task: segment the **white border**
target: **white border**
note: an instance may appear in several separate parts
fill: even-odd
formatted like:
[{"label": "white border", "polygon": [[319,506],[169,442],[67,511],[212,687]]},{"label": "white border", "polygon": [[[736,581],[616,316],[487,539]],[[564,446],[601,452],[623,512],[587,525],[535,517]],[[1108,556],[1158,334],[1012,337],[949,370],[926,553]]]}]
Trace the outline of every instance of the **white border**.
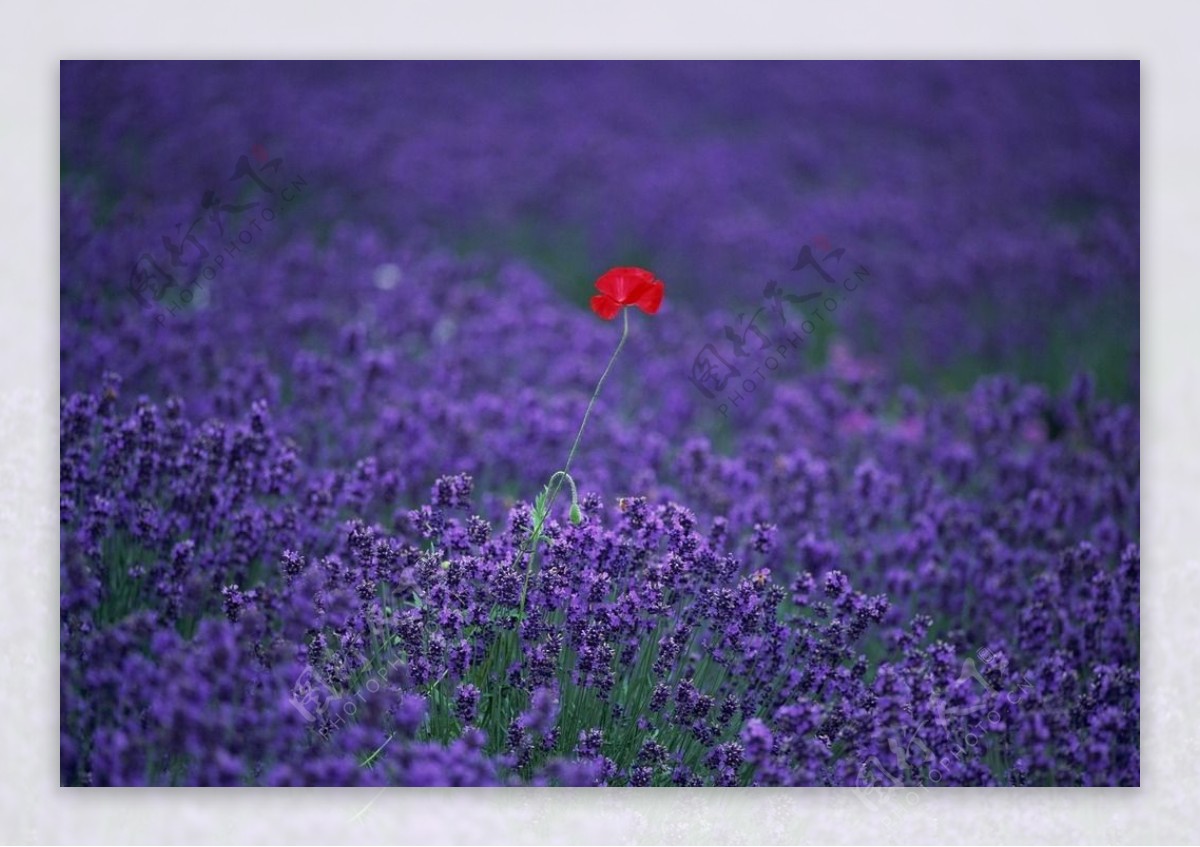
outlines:
[{"label": "white border", "polygon": [[[1012,2],[997,4],[859,2],[851,4],[660,2],[340,2],[321,20],[281,0],[206,3],[6,4],[0,58],[0,160],[6,198],[0,207],[0,447],[0,661],[0,840],[30,843],[883,843],[1159,843],[1200,837],[1194,791],[1200,747],[1195,727],[1197,615],[1200,395],[1195,271],[1200,244],[1200,138],[1195,105],[1200,85],[1197,6],[1180,3]],[[301,58],[1130,58],[1143,60],[1143,487],[1143,736],[1141,789],[955,790],[925,791],[889,832],[851,790],[568,791],[564,790],[418,791],[196,789],[121,791],[58,788],[57,502],[58,248],[58,59],[260,57]]]}]

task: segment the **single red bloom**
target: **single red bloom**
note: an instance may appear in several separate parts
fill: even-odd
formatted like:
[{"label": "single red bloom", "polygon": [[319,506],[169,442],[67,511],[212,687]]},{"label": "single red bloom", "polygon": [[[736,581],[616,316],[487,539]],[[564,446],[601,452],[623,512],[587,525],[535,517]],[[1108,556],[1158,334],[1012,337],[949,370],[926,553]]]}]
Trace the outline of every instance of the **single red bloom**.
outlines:
[{"label": "single red bloom", "polygon": [[634,267],[617,267],[606,272],[597,279],[596,286],[601,293],[591,298],[591,307],[596,314],[606,320],[612,320],[623,307],[635,305],[647,314],[656,314],[660,307],[664,293],[664,283],[647,270]]}]

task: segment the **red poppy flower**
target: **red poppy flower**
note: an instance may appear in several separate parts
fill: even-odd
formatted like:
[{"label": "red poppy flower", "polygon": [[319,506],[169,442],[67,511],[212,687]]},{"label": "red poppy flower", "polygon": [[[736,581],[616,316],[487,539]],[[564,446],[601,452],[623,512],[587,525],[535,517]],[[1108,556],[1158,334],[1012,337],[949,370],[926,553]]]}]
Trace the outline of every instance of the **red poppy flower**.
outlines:
[{"label": "red poppy flower", "polygon": [[635,305],[647,314],[655,314],[659,310],[664,294],[664,283],[647,270],[634,267],[617,267],[608,271],[598,278],[595,284],[600,293],[591,298],[591,307],[596,314],[606,320],[612,320],[623,307]]}]

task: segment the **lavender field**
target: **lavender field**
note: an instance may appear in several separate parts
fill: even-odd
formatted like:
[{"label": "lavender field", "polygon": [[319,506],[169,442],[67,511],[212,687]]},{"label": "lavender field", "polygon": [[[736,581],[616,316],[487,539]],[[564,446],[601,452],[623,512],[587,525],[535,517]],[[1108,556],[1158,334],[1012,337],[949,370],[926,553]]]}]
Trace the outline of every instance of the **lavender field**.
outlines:
[{"label": "lavender field", "polygon": [[1139,785],[1139,72],[1137,63],[385,63],[63,62],[61,69],[61,781],[62,785],[1113,786]]}]

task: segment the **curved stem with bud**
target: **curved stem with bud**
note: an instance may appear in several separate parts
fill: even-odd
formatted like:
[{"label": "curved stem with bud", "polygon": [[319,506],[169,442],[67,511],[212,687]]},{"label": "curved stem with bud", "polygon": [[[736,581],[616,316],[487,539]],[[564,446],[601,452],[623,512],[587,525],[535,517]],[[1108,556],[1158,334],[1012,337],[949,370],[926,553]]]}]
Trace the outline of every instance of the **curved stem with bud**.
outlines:
[{"label": "curved stem with bud", "polygon": [[519,612],[523,614],[525,600],[536,551],[536,546],[541,537],[543,528],[564,480],[570,485],[572,502],[569,518],[576,524],[582,521],[576,484],[568,471],[578,449],[587,422],[602,387],[627,339],[629,330],[628,309],[622,309],[623,329],[620,340],[593,392],[575,439],[562,470],[556,471],[535,501],[533,515],[533,525],[529,536],[518,551],[516,560],[518,564],[526,553],[530,553],[520,597]]}]

